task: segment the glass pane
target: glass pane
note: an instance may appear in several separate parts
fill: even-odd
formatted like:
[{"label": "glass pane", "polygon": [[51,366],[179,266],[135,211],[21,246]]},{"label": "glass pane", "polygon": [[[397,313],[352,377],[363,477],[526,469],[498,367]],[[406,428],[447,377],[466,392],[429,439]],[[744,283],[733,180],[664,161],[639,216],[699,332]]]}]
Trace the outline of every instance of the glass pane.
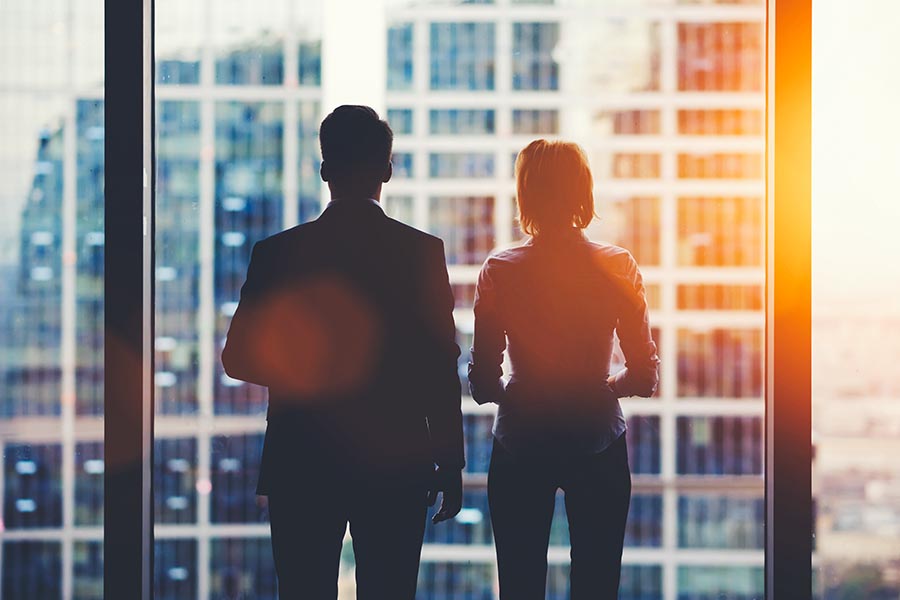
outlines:
[{"label": "glass pane", "polygon": [[[383,189],[386,214],[443,238],[453,291],[463,385],[472,337],[474,288],[478,269],[491,251],[526,241],[516,221],[514,162],[516,153],[535,137],[572,139],[584,145],[594,172],[597,219],[587,235],[631,250],[643,272],[664,375],[654,398],[625,400],[633,491],[620,596],[633,599],[761,598],[763,463],[764,190],[764,2],[637,1],[625,3],[523,1],[388,0],[379,31],[380,51],[359,57],[361,67],[383,74],[383,87],[367,96],[394,128],[394,177]],[[320,183],[317,127],[330,105],[328,36],[342,34],[340,19],[323,29],[323,3],[232,0],[205,5],[157,0],[157,69],[170,74],[158,84],[157,291],[157,555],[168,554],[156,573],[172,597],[271,596],[275,591],[265,499],[254,496],[267,399],[266,390],[227,377],[218,359],[255,241],[318,215],[328,190]],[[496,598],[497,582],[486,480],[491,453],[493,409],[464,398],[466,459],[464,508],[455,520],[426,530],[419,584],[419,598]],[[561,495],[552,524],[548,594],[554,599],[568,595],[568,529]],[[340,567],[340,593],[352,595],[355,562],[346,540]]]},{"label": "glass pane", "polygon": [[430,25],[430,90],[457,90],[466,91],[495,89],[495,24],[480,22],[459,22],[441,23],[437,22]]},{"label": "glass pane", "polygon": [[4,599],[60,598],[102,598],[103,448],[102,444],[104,195],[103,4],[100,0],[15,1],[0,3],[0,38],[5,42],[0,57],[0,254],[0,443],[3,459],[0,488],[2,495],[0,594]]},{"label": "glass pane", "polygon": [[[503,4],[502,19],[485,16],[483,7],[422,1],[389,3],[388,21],[413,24],[412,87],[399,92],[387,85],[387,109],[406,109],[414,92],[417,127],[428,127],[395,140],[395,150],[428,159],[428,166],[402,182],[402,197],[411,198],[410,223],[443,237],[453,285],[463,381],[472,331],[472,298],[477,271],[488,252],[524,241],[516,222],[514,163],[517,151],[539,136],[574,140],[584,145],[594,173],[596,209],[601,218],[588,229],[589,237],[629,248],[642,268],[662,363],[662,386],[652,399],[622,401],[628,418],[629,456],[634,480],[620,597],[639,599],[761,597],[763,465],[764,201],[764,99],[763,86],[765,7],[763,2],[692,6],[690,18],[676,2],[591,3],[513,2]],[[490,457],[492,409],[464,402],[468,492],[463,521],[491,518],[478,505],[474,491],[484,484]],[[453,569],[458,552],[431,545],[427,538],[419,589],[422,598],[452,597],[447,586],[452,576],[458,594],[471,593],[471,577]],[[568,592],[568,530],[562,500],[558,502],[552,527],[548,597],[565,598]],[[448,543],[470,546],[471,564],[482,564],[496,580],[491,540],[458,536]],[[478,22],[485,30],[478,43],[468,43],[462,24]],[[385,187],[399,197],[401,181]],[[478,156],[494,156],[490,165]]]},{"label": "glass pane", "polygon": [[858,4],[846,11],[838,1],[813,2],[812,193],[812,373],[814,462],[813,466],[814,522],[813,586],[815,598],[900,598],[898,562],[900,555],[900,464],[897,460],[900,429],[900,370],[895,366],[900,347],[896,333],[900,324],[900,282],[897,265],[900,248],[896,227],[900,214],[900,205],[892,200],[900,184],[900,122],[896,108],[900,99],[900,82],[884,75],[900,69],[900,40],[891,24],[900,19],[900,4]]},{"label": "glass pane", "polygon": [[276,595],[265,498],[255,496],[267,398],[265,389],[226,377],[218,357],[244,281],[252,247],[260,239],[320,214],[318,126],[320,119],[322,3],[276,0],[203,3],[156,0],[156,212],[155,368],[156,404],[153,505],[155,518],[154,577],[157,597],[174,600],[233,598],[275,599]]}]

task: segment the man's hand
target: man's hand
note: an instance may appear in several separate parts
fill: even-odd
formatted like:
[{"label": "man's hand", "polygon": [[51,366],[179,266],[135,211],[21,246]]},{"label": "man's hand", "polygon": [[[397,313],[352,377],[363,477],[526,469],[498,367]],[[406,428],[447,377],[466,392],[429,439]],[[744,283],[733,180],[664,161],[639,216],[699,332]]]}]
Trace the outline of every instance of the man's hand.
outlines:
[{"label": "man's hand", "polygon": [[433,483],[427,494],[427,501],[429,506],[433,506],[436,501],[438,492],[442,492],[442,499],[440,508],[431,521],[436,524],[454,517],[458,514],[462,507],[462,477],[461,470],[445,471],[438,467],[434,471]]}]

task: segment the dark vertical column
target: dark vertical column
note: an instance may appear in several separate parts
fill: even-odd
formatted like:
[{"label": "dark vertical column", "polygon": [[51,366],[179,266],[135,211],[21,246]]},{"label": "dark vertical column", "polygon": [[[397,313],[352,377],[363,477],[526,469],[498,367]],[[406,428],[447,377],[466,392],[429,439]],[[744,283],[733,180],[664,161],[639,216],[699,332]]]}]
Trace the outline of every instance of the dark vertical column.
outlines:
[{"label": "dark vertical column", "polygon": [[812,0],[769,0],[768,19],[768,148],[767,355],[767,499],[766,596],[769,600],[800,600],[811,597],[812,509],[811,472],[812,451],[811,432],[811,50]]},{"label": "dark vertical column", "polygon": [[104,495],[104,597],[111,599],[148,600],[152,597],[152,496],[151,488],[152,444],[152,251],[153,229],[152,198],[153,175],[152,0],[105,0],[105,347],[104,370],[105,409],[104,442],[105,462]]}]

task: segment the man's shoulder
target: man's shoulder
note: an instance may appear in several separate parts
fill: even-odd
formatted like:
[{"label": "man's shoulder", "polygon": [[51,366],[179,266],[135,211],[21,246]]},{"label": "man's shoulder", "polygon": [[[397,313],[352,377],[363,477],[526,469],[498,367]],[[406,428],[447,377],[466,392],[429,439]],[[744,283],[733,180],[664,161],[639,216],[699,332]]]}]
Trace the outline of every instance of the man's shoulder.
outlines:
[{"label": "man's shoulder", "polygon": [[256,242],[255,249],[260,252],[264,251],[268,252],[292,243],[304,238],[312,231],[315,221],[309,221],[281,231],[273,234]]},{"label": "man's shoulder", "polygon": [[397,239],[410,244],[418,244],[428,247],[442,247],[443,241],[438,237],[409,225],[393,218],[387,216],[386,221],[389,232],[393,239]]}]

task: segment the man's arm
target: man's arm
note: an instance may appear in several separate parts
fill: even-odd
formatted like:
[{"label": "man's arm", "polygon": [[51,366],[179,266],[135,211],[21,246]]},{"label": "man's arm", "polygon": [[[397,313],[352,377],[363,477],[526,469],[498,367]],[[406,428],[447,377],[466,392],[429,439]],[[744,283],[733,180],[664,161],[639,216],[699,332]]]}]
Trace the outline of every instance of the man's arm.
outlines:
[{"label": "man's arm", "polygon": [[232,378],[260,385],[267,385],[262,366],[258,364],[258,336],[261,325],[262,297],[264,285],[265,251],[263,244],[259,241],[253,248],[245,282],[241,289],[239,305],[232,318],[227,335],[226,343],[221,356],[223,366],[227,375]]},{"label": "man's arm", "polygon": [[424,375],[427,386],[426,411],[434,461],[444,470],[460,470],[465,466],[461,405],[461,388],[458,371],[459,348],[455,341],[456,330],[453,318],[454,299],[450,285],[442,241],[438,240],[429,244],[425,263],[423,308],[425,321],[424,328],[426,336],[423,357],[427,362]]},{"label": "man's arm", "polygon": [[457,368],[460,351],[455,341],[456,331],[452,313],[454,301],[448,275],[442,241],[429,241],[424,263],[425,270],[422,276],[424,294],[420,301],[424,319],[423,373],[426,393],[426,416],[429,430],[433,459],[437,466],[432,487],[428,494],[428,502],[434,504],[438,491],[442,492],[441,507],[431,520],[434,524],[453,518],[462,508],[462,470],[465,464],[461,404],[461,387]]}]

